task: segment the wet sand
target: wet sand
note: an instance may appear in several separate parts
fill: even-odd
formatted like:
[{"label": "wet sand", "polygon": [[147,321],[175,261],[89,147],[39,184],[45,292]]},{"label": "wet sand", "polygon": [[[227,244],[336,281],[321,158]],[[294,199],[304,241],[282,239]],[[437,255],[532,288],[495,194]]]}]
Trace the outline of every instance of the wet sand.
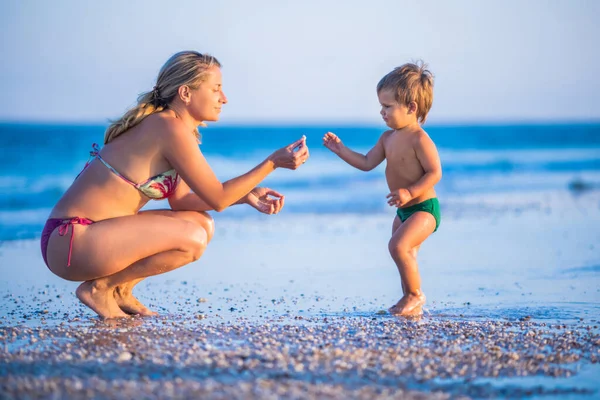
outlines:
[{"label": "wet sand", "polygon": [[449,200],[441,229],[423,247],[419,260],[427,302],[425,317],[415,322],[392,317],[383,311],[397,300],[400,288],[396,270],[385,251],[391,223],[389,216],[324,215],[281,215],[275,218],[217,220],[217,234],[202,260],[179,270],[141,283],[133,293],[162,316],[101,323],[73,297],[76,283],[64,282],[45,270],[35,241],[5,242],[0,248],[0,398],[342,398],[591,398],[600,396],[600,255],[596,247],[600,240],[600,194],[594,192],[578,197],[562,193],[531,199],[479,199],[473,208]]}]

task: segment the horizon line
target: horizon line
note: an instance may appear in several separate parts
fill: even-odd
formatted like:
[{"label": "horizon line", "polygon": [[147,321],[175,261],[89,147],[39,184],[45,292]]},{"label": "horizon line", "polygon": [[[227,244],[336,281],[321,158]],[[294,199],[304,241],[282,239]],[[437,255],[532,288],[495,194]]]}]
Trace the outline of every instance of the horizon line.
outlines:
[{"label": "horizon line", "polygon": [[[449,127],[454,126],[458,127],[483,126],[549,126],[572,125],[596,125],[600,124],[600,118],[596,119],[500,119],[478,120],[455,120],[437,121],[422,125],[425,127]],[[368,121],[297,121],[293,120],[279,121],[260,121],[256,121],[242,122],[238,121],[228,122],[208,122],[208,126],[202,129],[212,128],[213,124],[218,124],[217,128],[245,127],[323,127],[326,125],[334,125],[337,127],[348,127],[352,126],[361,127],[372,127],[385,126],[385,124]],[[103,122],[91,120],[87,121],[79,120],[34,120],[0,119],[0,125],[22,125],[39,126],[43,125],[54,126],[75,126],[108,127],[109,121]]]}]

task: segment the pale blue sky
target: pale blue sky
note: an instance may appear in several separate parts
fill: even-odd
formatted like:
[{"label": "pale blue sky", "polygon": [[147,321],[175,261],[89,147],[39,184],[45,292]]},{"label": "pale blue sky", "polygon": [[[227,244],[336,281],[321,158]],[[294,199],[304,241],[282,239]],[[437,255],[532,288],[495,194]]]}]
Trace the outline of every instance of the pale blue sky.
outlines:
[{"label": "pale blue sky", "polygon": [[17,0],[0,2],[0,88],[0,120],[102,122],[118,116],[135,101],[138,93],[151,89],[158,70],[171,54],[187,48],[213,54],[223,63],[224,89],[230,101],[222,113],[222,123],[297,123],[344,122],[376,123],[380,121],[375,87],[378,80],[393,67],[414,59],[425,59],[436,77],[435,98],[430,117],[431,123],[579,120],[600,120],[600,23],[600,0],[552,0],[374,1],[199,1],[47,1]]}]

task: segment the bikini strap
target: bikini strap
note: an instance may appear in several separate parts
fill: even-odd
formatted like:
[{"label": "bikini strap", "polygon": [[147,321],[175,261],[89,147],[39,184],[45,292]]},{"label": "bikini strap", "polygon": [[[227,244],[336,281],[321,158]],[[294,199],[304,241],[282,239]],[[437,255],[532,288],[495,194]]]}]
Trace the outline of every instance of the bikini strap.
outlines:
[{"label": "bikini strap", "polygon": [[97,156],[99,153],[100,149],[98,144],[97,143],[93,143],[92,146],[92,151],[90,151],[90,156],[93,157]]},{"label": "bikini strap", "polygon": [[70,226],[71,228],[71,234],[69,248],[67,267],[69,267],[71,263],[71,257],[73,245],[73,236],[74,232],[73,225],[77,224],[84,225],[90,225],[94,222],[89,219],[77,217],[74,218],[62,220],[62,222],[58,229],[59,236],[65,236],[68,232]]},{"label": "bikini strap", "polygon": [[124,176],[115,169],[110,165],[98,154],[97,153],[96,158],[99,160],[113,173],[118,177],[135,187],[135,188],[139,188],[138,184],[130,180]]},{"label": "bikini strap", "polygon": [[120,178],[133,186],[138,189],[140,185],[130,180],[124,176],[120,173],[103,159],[99,154],[100,150],[98,143],[93,143],[92,147],[92,151],[90,151],[90,157],[84,168],[88,166],[95,157],[100,161],[112,172]]},{"label": "bikini strap", "polygon": [[90,154],[88,159],[83,169],[87,168],[87,167],[91,162],[94,158],[98,157],[100,149],[98,144],[97,143],[93,143],[92,146],[92,150],[88,153]]}]

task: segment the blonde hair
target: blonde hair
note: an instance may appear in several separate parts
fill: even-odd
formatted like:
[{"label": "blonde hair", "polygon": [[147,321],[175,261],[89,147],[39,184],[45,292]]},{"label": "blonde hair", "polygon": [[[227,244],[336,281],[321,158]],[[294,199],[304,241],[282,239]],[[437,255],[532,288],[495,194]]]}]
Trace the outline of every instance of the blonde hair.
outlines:
[{"label": "blonde hair", "polygon": [[[193,89],[197,89],[201,82],[205,80],[209,69],[214,66],[221,67],[219,61],[213,56],[193,51],[183,51],[173,55],[160,69],[155,86],[150,92],[146,92],[139,95],[135,106],[130,109],[119,119],[111,122],[105,133],[104,143],[106,144],[143,121],[147,116],[164,110],[176,98],[180,87],[186,85]],[[195,128],[195,135],[199,141],[201,135]]]},{"label": "blonde hair", "polygon": [[417,105],[417,118],[420,123],[424,123],[431,108],[433,100],[433,95],[434,75],[427,69],[427,65],[422,60],[415,63],[408,63],[396,68],[383,77],[379,82],[377,86],[377,94],[384,90],[394,90],[396,102],[407,106],[414,101]]}]

